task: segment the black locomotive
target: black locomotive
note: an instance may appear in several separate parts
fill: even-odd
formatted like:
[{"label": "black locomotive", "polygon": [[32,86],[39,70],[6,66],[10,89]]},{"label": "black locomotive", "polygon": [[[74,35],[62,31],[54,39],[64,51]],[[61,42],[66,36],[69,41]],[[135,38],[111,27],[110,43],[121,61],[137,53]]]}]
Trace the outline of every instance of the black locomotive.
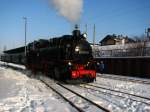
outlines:
[{"label": "black locomotive", "polygon": [[8,61],[12,62],[13,56],[19,57],[20,58],[15,58],[19,61],[16,63],[24,63],[26,66],[26,68],[31,69],[35,74],[37,71],[41,71],[53,78],[61,80],[81,79],[87,80],[88,81],[92,81],[96,78],[95,63],[93,60],[92,51],[91,45],[87,42],[86,38],[86,34],[81,34],[77,27],[76,28],[72,33],[74,34],[70,35],[65,35],[61,37],[55,38],[53,38],[49,40],[40,39],[39,41],[35,41],[27,45],[27,52],[24,60],[22,54],[24,54],[24,52],[16,52],[21,50],[23,48],[19,48],[15,50],[17,51],[12,53],[12,50],[6,51],[5,52],[5,56],[7,56],[7,60],[3,56],[3,61]]}]

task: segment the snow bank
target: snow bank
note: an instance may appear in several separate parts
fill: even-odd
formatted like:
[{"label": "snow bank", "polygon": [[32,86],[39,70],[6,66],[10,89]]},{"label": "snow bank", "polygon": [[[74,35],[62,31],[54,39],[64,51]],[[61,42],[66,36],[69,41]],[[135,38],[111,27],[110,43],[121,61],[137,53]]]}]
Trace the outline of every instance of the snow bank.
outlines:
[{"label": "snow bank", "polygon": [[[128,81],[116,80],[107,78],[103,78],[99,76],[102,74],[98,74],[97,74],[99,77],[97,77],[97,83],[105,87],[109,87],[116,90],[127,92],[133,94],[135,94],[143,96],[148,97],[150,98],[150,85],[146,84],[138,83]],[[107,75],[107,74],[103,74],[104,75],[108,76]],[[137,79],[136,77],[135,80]],[[144,79],[147,80],[149,79]],[[134,79],[133,77],[132,79]],[[138,79],[140,79],[139,77]]]},{"label": "snow bank", "polygon": [[0,61],[0,65],[6,65],[7,66],[8,65],[13,67],[22,69],[26,69],[24,65],[21,65],[10,63]]},{"label": "snow bank", "polygon": [[0,112],[75,112],[74,108],[73,108],[67,103],[66,103],[62,100],[54,93],[44,85],[44,84],[37,80],[28,78],[26,75],[20,72],[9,69],[8,69],[1,67],[0,68]]},{"label": "snow bank", "polygon": [[[2,67],[1,64],[4,64],[0,62],[0,112],[76,112],[76,110],[67,103],[60,97],[46,86],[38,80],[34,79],[36,78],[32,78],[26,77],[32,75],[29,71],[25,70],[21,72],[13,70],[9,68]],[[84,89],[79,87],[75,85],[65,85],[69,87],[73,90],[86,97],[91,99],[95,102],[107,108],[113,112],[145,112],[149,112],[150,110],[150,106],[137,101],[132,101],[129,96],[125,98],[119,97],[118,97],[108,94],[106,94],[102,93],[107,91],[103,89],[103,92],[95,91],[88,89]],[[101,86],[113,89],[143,96],[150,97],[150,85],[143,84],[126,81],[117,80],[106,78],[102,78],[100,74],[98,74],[97,81],[93,83],[92,84]],[[70,100],[71,98],[73,102],[78,104],[80,107],[84,107],[86,108],[88,112],[94,112],[96,111],[90,109],[91,105],[83,102],[77,97],[69,95],[66,91],[62,90],[61,92],[65,94]],[[45,77],[41,77],[43,78],[50,83],[55,85],[55,82]],[[119,93],[114,93],[119,95],[123,95]]]}]

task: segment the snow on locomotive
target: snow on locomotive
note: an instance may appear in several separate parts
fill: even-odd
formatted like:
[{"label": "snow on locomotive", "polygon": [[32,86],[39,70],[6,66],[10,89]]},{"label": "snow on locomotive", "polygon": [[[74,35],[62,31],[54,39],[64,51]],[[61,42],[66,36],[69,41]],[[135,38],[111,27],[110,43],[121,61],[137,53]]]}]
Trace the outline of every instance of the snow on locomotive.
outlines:
[{"label": "snow on locomotive", "polygon": [[82,79],[86,81],[91,82],[96,78],[95,63],[93,59],[92,53],[92,49],[90,45],[87,41],[86,38],[86,34],[81,34],[77,27],[76,28],[72,33],[74,34],[70,35],[63,35],[62,37],[54,38],[47,40],[42,39],[38,41],[34,41],[34,42],[28,44],[27,46],[26,63],[25,62],[26,67],[36,73],[37,71],[41,71],[45,74],[48,75],[53,78],[60,80],[69,80]]}]

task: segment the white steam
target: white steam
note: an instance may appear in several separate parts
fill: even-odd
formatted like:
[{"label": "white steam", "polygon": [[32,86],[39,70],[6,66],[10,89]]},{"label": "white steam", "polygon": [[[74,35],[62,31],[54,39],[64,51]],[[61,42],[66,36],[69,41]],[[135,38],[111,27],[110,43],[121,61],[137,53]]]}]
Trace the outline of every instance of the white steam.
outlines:
[{"label": "white steam", "polygon": [[77,22],[80,18],[82,11],[83,4],[83,0],[50,0],[56,9],[59,13],[61,15],[68,19],[69,21],[73,22]]}]

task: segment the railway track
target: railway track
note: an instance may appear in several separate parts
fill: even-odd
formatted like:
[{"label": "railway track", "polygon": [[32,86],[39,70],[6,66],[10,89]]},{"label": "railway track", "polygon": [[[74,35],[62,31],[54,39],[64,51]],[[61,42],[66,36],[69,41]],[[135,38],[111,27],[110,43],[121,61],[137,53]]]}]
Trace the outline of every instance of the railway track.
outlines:
[{"label": "railway track", "polygon": [[[116,76],[112,75],[114,76],[110,75],[97,75],[97,77],[105,78],[117,80],[126,81],[137,83],[145,84],[150,85],[150,81],[144,80],[140,79],[142,80],[138,79],[134,79],[127,77],[128,78],[124,77]],[[2,62],[4,63],[0,65],[1,66],[7,67],[11,68],[15,70],[19,70],[24,71],[25,69],[25,67],[19,67],[16,63],[15,66],[10,63],[11,64],[9,64],[5,62]]]},{"label": "railway track", "polygon": [[150,98],[142,96],[129,93],[121,91],[115,90],[108,88],[100,86],[98,86],[91,84],[88,84],[84,85],[80,85],[80,87],[92,90],[97,91],[104,94],[107,94],[115,96],[124,98],[128,98],[132,100],[132,101],[141,102],[142,103],[150,106]]},{"label": "railway track", "polygon": [[[70,89],[57,82],[56,84],[55,82],[55,86],[53,83],[49,83],[48,81],[44,81],[43,79],[37,79],[44,83],[47,87],[51,89],[57,94],[61,97],[73,107],[78,111],[81,112],[86,112],[88,108],[91,108],[87,111],[91,112],[89,111],[93,112],[93,110],[95,110],[99,112],[110,112],[109,110],[96,103],[85,97]],[[82,103],[85,104],[89,105],[86,107],[82,107],[79,105],[80,104],[74,103],[74,101],[72,101],[71,97],[68,97],[68,95],[66,97],[66,93],[69,93],[67,92],[71,93],[69,96],[73,96],[78,98],[75,99],[82,99]],[[11,68],[22,72],[25,70],[21,68],[16,66],[6,65],[2,65],[2,66]],[[67,90],[65,93],[65,95],[63,91],[61,92],[62,91],[58,91],[62,89]]]},{"label": "railway track", "polygon": [[[45,85],[51,89],[60,96],[66,101],[73,107],[80,112],[86,112],[88,110],[88,111],[96,110],[102,112],[100,111],[105,112],[110,112],[109,110],[96,103],[89,99],[70,89],[59,83],[58,82],[54,84],[50,84],[47,82],[43,80],[41,80]],[[89,105],[91,106],[89,107],[87,105],[87,109],[84,105],[82,108],[78,103],[72,100],[73,98],[73,97],[77,99],[80,99],[82,103]],[[89,110],[88,109],[89,108]]]},{"label": "railway track", "polygon": [[[95,100],[89,100],[92,99],[87,96],[88,97],[86,97],[80,94],[80,92],[75,92],[77,91],[72,89],[68,89],[71,88],[63,84],[57,82],[53,83],[50,83],[44,80],[41,80],[47,87],[51,89],[57,94],[61,97],[73,107],[78,111],[80,112],[84,112],[88,111],[90,112],[90,108],[91,110],[93,112],[92,110],[97,110],[99,112],[103,111],[105,112],[109,112],[111,109],[110,110],[105,107],[107,106],[101,106],[100,103],[94,102],[93,101]],[[122,98],[130,99],[134,101],[142,103],[142,104],[150,106],[150,98],[149,98],[142,96],[132,94],[121,91],[113,90],[109,88],[103,87],[99,85],[91,84],[87,84],[87,82],[85,86],[84,83],[81,87],[86,89],[90,89],[91,90],[90,94],[98,98],[98,100],[100,101],[99,99],[103,99],[104,98],[99,98],[99,96],[96,96],[97,91],[100,95],[100,93],[104,95],[108,94],[112,96],[116,96],[116,100],[118,100]],[[103,100],[111,103],[109,104],[113,103],[111,104],[118,106],[121,110],[123,106],[122,104],[121,107],[119,107],[120,105],[111,99],[108,98],[108,100],[104,100],[106,99]],[[82,105],[77,102],[79,102],[81,101],[84,106],[80,106]],[[92,94],[92,91],[96,91],[94,92]],[[77,100],[79,101],[74,101]],[[19,68],[18,70],[20,70]],[[40,80],[39,78],[38,80]],[[49,80],[48,78],[47,80]],[[81,90],[80,88],[79,90]],[[104,90],[106,91],[103,91]],[[121,98],[118,98],[119,97]]]},{"label": "railway track", "polygon": [[135,79],[127,77],[116,76],[112,75],[111,76],[109,75],[97,75],[98,77],[112,79],[116,80],[127,81],[137,83],[145,84],[150,85],[150,81],[142,79]]}]

